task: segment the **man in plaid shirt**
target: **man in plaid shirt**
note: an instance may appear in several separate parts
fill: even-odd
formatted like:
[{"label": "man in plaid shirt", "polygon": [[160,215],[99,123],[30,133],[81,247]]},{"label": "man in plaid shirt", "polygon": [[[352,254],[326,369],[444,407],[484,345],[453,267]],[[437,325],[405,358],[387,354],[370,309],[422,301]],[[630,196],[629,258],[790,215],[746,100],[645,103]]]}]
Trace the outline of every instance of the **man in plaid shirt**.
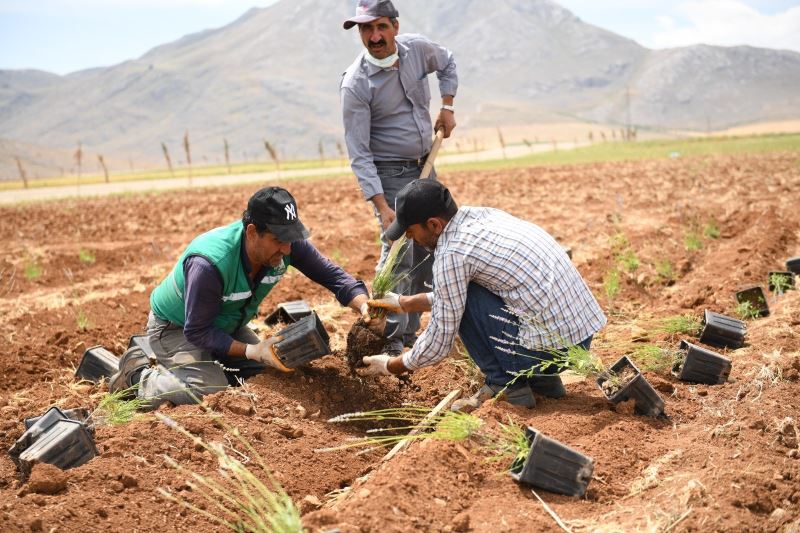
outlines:
[{"label": "man in plaid shirt", "polygon": [[403,234],[434,253],[433,274],[433,292],[410,295],[389,294],[383,299],[369,301],[370,305],[394,312],[431,312],[429,325],[410,350],[395,358],[385,354],[365,357],[362,375],[382,375],[399,374],[437,363],[450,353],[457,333],[485,377],[486,383],[474,397],[462,401],[455,407],[478,406],[483,400],[503,391],[509,402],[530,407],[535,405],[534,392],[551,397],[562,397],[566,391],[554,367],[527,379],[514,379],[514,374],[537,366],[553,357],[553,352],[575,345],[589,348],[593,335],[605,325],[606,318],[581,276],[559,244],[540,227],[494,208],[457,206],[446,187],[433,180],[415,180],[398,192],[396,203],[396,219],[386,232],[390,240],[398,240]]}]

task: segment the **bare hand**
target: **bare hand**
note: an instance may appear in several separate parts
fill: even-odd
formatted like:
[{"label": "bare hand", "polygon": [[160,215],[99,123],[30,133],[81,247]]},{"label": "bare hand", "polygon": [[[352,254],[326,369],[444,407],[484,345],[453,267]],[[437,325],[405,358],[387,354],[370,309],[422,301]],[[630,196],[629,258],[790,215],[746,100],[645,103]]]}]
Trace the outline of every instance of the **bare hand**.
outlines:
[{"label": "bare hand", "polygon": [[453,130],[456,126],[456,120],[455,122],[454,112],[445,109],[441,109],[434,125],[434,131],[443,130],[443,138],[449,138]]},{"label": "bare hand", "polygon": [[379,214],[381,223],[384,231],[386,231],[391,224],[396,218],[396,214],[392,209],[387,206],[386,208],[380,210]]}]

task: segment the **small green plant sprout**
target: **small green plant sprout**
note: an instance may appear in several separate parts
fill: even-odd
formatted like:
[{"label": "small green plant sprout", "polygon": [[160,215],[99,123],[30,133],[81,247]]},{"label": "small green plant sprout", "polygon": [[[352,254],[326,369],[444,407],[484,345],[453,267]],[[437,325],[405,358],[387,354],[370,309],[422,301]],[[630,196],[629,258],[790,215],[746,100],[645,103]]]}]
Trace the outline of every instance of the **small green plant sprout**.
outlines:
[{"label": "small green plant sprout", "polygon": [[623,232],[619,231],[611,237],[610,240],[612,251],[616,256],[628,249],[630,245],[628,238]]},{"label": "small green plant sprout", "polygon": [[684,246],[686,251],[693,252],[701,250],[703,246],[702,239],[700,235],[695,227],[689,228],[684,237]]},{"label": "small green plant sprout", "polygon": [[526,436],[524,428],[514,423],[509,415],[508,424],[499,423],[499,434],[483,436],[481,444],[493,454],[487,461],[499,461],[510,457],[512,464],[518,461],[524,461],[530,451],[530,443]]},{"label": "small green plant sprout", "polygon": [[754,319],[760,317],[760,311],[749,301],[742,301],[736,306],[735,311],[736,315],[740,317],[741,319],[746,320]]},{"label": "small green plant sprout", "polygon": [[779,272],[775,272],[770,274],[768,281],[769,288],[778,295],[783,294],[794,286],[792,274]]},{"label": "small green plant sprout", "polygon": [[407,238],[403,235],[399,240],[394,243],[390,252],[380,271],[376,275],[372,284],[372,294],[373,298],[382,298],[386,293],[391,291],[401,282],[405,275],[398,275],[396,271],[402,258],[406,251]]},{"label": "small green plant sprout", "polygon": [[90,326],[90,320],[86,314],[83,310],[79,310],[76,318],[77,328],[82,331],[86,331]]},{"label": "small green plant sprout", "polygon": [[672,350],[651,344],[647,344],[635,348],[630,355],[631,358],[641,370],[661,373],[670,371],[683,360],[683,353],[679,350]]},{"label": "small green plant sprout", "polygon": [[25,278],[29,281],[33,281],[41,277],[43,273],[43,269],[36,258],[33,257],[29,258],[24,267],[24,274]]},{"label": "small green plant sprout", "polygon": [[667,259],[657,261],[655,266],[657,275],[662,282],[666,284],[670,284],[676,281],[677,278],[674,267],[671,261]]},{"label": "small green plant sprout", "polygon": [[707,238],[712,239],[717,239],[720,237],[721,233],[716,220],[712,218],[706,224],[703,231],[703,235]]},{"label": "small green plant sprout", "polygon": [[81,263],[89,265],[95,263],[96,259],[95,254],[91,250],[85,249],[80,249],[79,252],[79,259]]},{"label": "small green plant sprout", "polygon": [[619,272],[617,268],[614,268],[606,272],[603,279],[603,288],[609,302],[612,303],[620,291]]},{"label": "small green plant sprout", "polygon": [[[397,424],[368,430],[365,437],[357,438],[338,446],[314,450],[318,452],[328,452],[351,448],[363,448],[366,453],[377,448],[391,446],[403,440],[437,440],[457,442],[469,439],[481,426],[482,420],[468,413],[448,411],[432,416],[428,407],[410,405],[401,407],[362,412],[348,413],[329,419],[328,423],[365,422],[375,422]],[[419,431],[425,427],[430,431]]]},{"label": "small green plant sprout", "polygon": [[[274,476],[263,459],[248,441],[242,437],[237,428],[231,427],[205,405],[202,407],[224,428],[229,444],[207,442],[189,432],[172,419],[160,413],[156,413],[157,418],[192,441],[195,447],[201,447],[208,452],[217,460],[219,477],[205,476],[182,466],[169,456],[164,456],[166,463],[187,477],[187,484],[193,493],[203,500],[201,504],[194,503],[164,488],[157,489],[162,496],[202,516],[221,527],[237,532],[270,533],[302,533],[306,531],[302,525],[299,510]],[[244,463],[230,453],[228,449],[245,459]],[[238,443],[245,451],[237,450],[233,443]]]},{"label": "small green plant sprout", "polygon": [[692,315],[676,315],[662,319],[659,331],[672,335],[690,335],[694,336],[699,334],[702,327],[700,319]]},{"label": "small green plant sprout", "polygon": [[630,248],[618,256],[619,263],[626,271],[630,273],[634,273],[640,266],[640,262],[633,249]]},{"label": "small green plant sprout", "polygon": [[97,407],[93,412],[91,418],[99,421],[101,420],[110,425],[123,425],[132,421],[140,410],[148,406],[150,401],[136,397],[132,399],[127,399],[131,393],[138,390],[138,384],[128,389],[106,393],[101,399]]},{"label": "small green plant sprout", "polygon": [[346,266],[348,262],[348,258],[344,256],[340,249],[337,248],[332,251],[330,257],[333,262],[340,266]]}]

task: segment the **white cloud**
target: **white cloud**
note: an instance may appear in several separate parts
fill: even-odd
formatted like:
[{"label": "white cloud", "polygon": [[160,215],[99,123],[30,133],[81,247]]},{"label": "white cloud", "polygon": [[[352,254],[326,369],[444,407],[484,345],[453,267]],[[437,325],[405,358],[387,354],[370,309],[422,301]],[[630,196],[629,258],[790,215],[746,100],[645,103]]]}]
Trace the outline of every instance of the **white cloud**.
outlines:
[{"label": "white cloud", "polygon": [[725,46],[747,45],[800,51],[800,6],[792,7],[782,12],[770,15],[764,14],[738,0],[698,0],[680,3],[674,10],[684,20],[667,22],[668,17],[660,17],[659,23],[661,30],[654,33],[651,43],[657,48],[663,48],[690,45],[700,43]]},{"label": "white cloud", "polygon": [[81,10],[95,8],[103,9],[124,8],[151,8],[155,7],[162,8],[176,7],[197,8],[211,8],[224,6],[230,9],[239,9],[243,12],[252,7],[264,7],[276,2],[278,0],[38,0],[34,1],[28,0],[0,0],[0,12],[13,13],[24,13],[47,14],[63,13],[70,10]]}]

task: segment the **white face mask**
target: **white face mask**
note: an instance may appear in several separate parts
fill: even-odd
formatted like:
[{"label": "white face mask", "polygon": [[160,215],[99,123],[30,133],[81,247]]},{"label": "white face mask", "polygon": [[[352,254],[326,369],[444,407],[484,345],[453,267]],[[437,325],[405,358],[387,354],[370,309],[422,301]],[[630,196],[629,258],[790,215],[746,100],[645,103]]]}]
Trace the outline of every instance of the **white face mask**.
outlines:
[{"label": "white face mask", "polygon": [[373,57],[368,51],[365,55],[366,60],[377,67],[385,69],[390,67],[399,60],[399,56],[397,52],[386,57],[387,58],[380,59]]}]

